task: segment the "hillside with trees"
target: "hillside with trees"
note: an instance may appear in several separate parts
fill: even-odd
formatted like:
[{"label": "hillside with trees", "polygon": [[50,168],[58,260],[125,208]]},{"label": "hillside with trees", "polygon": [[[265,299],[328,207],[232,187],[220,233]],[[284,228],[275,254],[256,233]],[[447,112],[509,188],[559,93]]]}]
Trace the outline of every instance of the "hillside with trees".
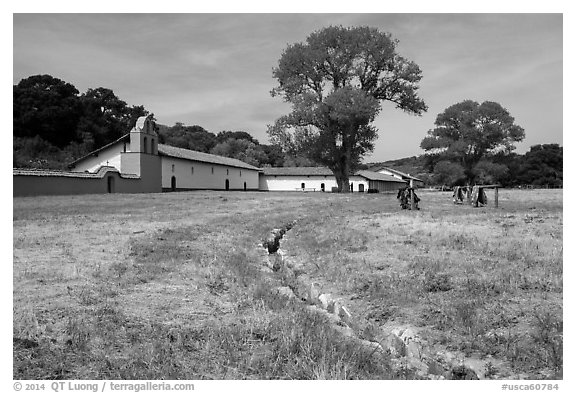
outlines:
[{"label": "hillside with trees", "polygon": [[430,183],[449,186],[457,185],[490,184],[498,183],[508,187],[526,185],[556,187],[562,186],[563,177],[562,173],[563,153],[562,148],[557,144],[535,145],[523,156],[514,153],[515,144],[525,139],[525,130],[516,123],[509,111],[497,102],[487,101],[480,103],[470,100],[464,100],[447,108],[437,116],[435,123],[436,128],[429,130],[426,137],[422,140],[420,147],[427,152],[424,166],[430,174],[426,180]]},{"label": "hillside with trees", "polygon": [[[130,106],[114,94],[112,90],[104,87],[90,88],[82,94],[71,84],[49,75],[35,75],[22,80],[13,87],[13,167],[24,168],[67,169],[68,164],[94,150],[114,141],[128,132],[134,125],[138,117],[150,114],[142,105]],[[235,158],[259,167],[272,166],[282,166],[286,162],[292,165],[311,165],[307,160],[285,154],[279,146],[261,144],[246,131],[222,131],[216,134],[210,132],[198,125],[187,126],[178,121],[174,126],[158,125],[159,142],[173,146]]]},{"label": "hillside with trees", "polygon": [[[114,94],[113,90],[103,87],[91,88],[82,94],[71,84],[49,75],[35,75],[22,80],[13,88],[13,166],[24,168],[67,169],[68,164],[96,149],[114,141],[126,133],[134,126],[136,119],[150,113],[141,105],[129,105]],[[560,187],[563,183],[563,148],[558,144],[533,145],[525,155],[514,153],[511,144],[495,151],[484,150],[481,156],[467,161],[473,164],[465,168],[462,164],[462,157],[457,154],[463,143],[443,137],[441,141],[431,140],[447,131],[443,124],[454,126],[456,118],[460,121],[471,114],[462,115],[463,108],[478,110],[482,105],[471,102],[454,106],[439,116],[437,131],[432,131],[425,139],[424,146],[435,146],[426,154],[370,164],[357,163],[358,170],[383,165],[413,175],[425,181],[426,186],[451,186],[471,181],[479,183],[499,183],[506,187],[513,187],[530,185],[537,186]],[[178,122],[172,126],[158,125],[159,142],[169,145],[238,159],[258,167],[299,166],[317,166],[321,164],[302,153],[287,154],[278,144],[268,145],[262,144],[246,131],[222,131],[215,134],[198,125],[188,126]],[[489,113],[495,109],[498,116],[508,116],[503,108],[492,105],[483,105],[482,114],[484,121]],[[516,133],[516,140],[523,133]],[[445,149],[438,149],[443,142]],[[457,135],[453,129],[449,135]],[[452,115],[454,119],[446,121]],[[485,143],[480,146],[492,146]]]},{"label": "hillside with trees", "polygon": [[113,91],[102,87],[88,90],[82,94],[71,84],[49,75],[36,75],[24,79],[13,87],[13,167],[66,169],[67,164],[97,148],[117,139],[134,125],[137,118],[149,114],[142,106],[130,106],[115,95]]},{"label": "hillside with trees", "polygon": [[[478,184],[498,183],[505,187],[523,187],[527,186],[544,187],[563,187],[563,147],[558,144],[540,144],[532,146],[529,151],[524,154],[510,153],[499,153],[490,157],[490,161],[486,160],[479,164],[476,171]],[[367,169],[384,166],[410,174],[423,180],[427,187],[449,187],[463,183],[465,176],[462,167],[451,162],[447,161],[434,162],[429,155],[423,155],[379,162],[373,162],[366,164]],[[499,172],[495,173],[494,168],[501,168]],[[484,163],[488,163],[488,170],[485,169]]]},{"label": "hillside with trees", "polygon": [[173,146],[238,159],[251,165],[262,167],[270,166],[272,167],[283,166],[286,156],[282,150],[277,146],[260,144],[260,142],[247,132],[243,131],[222,131],[217,134],[212,133],[197,125],[191,126],[186,126],[181,123],[177,123],[171,127],[159,125],[159,142]]}]

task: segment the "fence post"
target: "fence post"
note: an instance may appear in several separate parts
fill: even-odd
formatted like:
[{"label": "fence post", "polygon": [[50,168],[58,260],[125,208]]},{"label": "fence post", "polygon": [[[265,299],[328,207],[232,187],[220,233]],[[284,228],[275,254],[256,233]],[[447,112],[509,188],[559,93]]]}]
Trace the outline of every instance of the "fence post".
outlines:
[{"label": "fence post", "polygon": [[413,179],[410,179],[410,195],[411,201],[410,210],[413,210],[414,208],[414,196],[413,183]]}]

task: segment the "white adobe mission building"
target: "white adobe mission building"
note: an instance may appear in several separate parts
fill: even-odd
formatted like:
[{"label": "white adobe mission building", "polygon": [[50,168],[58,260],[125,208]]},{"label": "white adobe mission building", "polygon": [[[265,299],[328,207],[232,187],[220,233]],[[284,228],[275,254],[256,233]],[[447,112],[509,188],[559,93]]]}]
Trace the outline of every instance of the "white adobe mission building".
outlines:
[{"label": "white adobe mission building", "polygon": [[[289,167],[260,169],[236,159],[184,149],[158,143],[159,139],[154,121],[149,116],[139,118],[131,131],[118,139],[92,152],[70,164],[70,171],[13,169],[13,196],[107,193],[150,193],[166,191],[205,190],[283,191],[305,191],[332,192],[337,185],[334,174],[326,167]],[[364,170],[350,176],[350,192],[393,192],[406,185],[406,180],[390,174]]]},{"label": "white adobe mission building", "polygon": [[130,133],[123,136],[117,140],[79,159],[70,165],[73,172],[94,172],[103,166],[113,166],[121,173],[130,173],[141,177],[151,171],[154,178],[160,175],[160,179],[155,179],[161,186],[161,191],[192,190],[258,190],[260,169],[235,159],[170,146],[158,143],[158,137],[154,123],[148,118],[141,116]]},{"label": "white adobe mission building", "polygon": [[[332,192],[337,186],[336,178],[331,170],[326,167],[278,167],[276,168],[264,168],[260,180],[260,190],[267,191],[311,191]],[[380,192],[396,191],[400,188],[405,186],[406,182],[389,175],[366,170],[362,170],[357,172],[349,177],[350,192],[368,192],[368,190],[376,190]]]}]

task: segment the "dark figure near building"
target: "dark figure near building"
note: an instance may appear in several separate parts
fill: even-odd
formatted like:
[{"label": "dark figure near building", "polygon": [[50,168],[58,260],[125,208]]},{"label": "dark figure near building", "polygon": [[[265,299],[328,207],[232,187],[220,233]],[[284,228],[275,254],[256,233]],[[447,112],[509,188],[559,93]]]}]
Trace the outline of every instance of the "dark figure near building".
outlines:
[{"label": "dark figure near building", "polygon": [[[411,209],[419,210],[418,204],[421,199],[415,194],[414,188],[408,186],[403,188],[399,189],[397,196],[397,199],[399,199],[401,208],[404,209],[408,209],[413,210]],[[411,206],[411,194],[413,194],[414,206]]]},{"label": "dark figure near building", "polygon": [[454,189],[453,198],[453,202],[456,204],[461,204],[463,203],[465,198],[469,200],[470,198],[471,188],[468,186],[455,186]]}]

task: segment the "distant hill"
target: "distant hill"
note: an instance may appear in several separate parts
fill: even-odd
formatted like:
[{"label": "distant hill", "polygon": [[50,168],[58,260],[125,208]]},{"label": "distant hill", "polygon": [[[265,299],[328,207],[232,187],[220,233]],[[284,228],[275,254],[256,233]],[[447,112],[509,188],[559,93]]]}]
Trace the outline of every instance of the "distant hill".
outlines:
[{"label": "distant hill", "polygon": [[423,177],[429,173],[425,168],[425,161],[424,156],[411,156],[413,157],[408,157],[394,160],[390,160],[382,162],[375,162],[366,164],[369,170],[380,166],[384,166],[393,169],[406,173],[419,178]]}]

